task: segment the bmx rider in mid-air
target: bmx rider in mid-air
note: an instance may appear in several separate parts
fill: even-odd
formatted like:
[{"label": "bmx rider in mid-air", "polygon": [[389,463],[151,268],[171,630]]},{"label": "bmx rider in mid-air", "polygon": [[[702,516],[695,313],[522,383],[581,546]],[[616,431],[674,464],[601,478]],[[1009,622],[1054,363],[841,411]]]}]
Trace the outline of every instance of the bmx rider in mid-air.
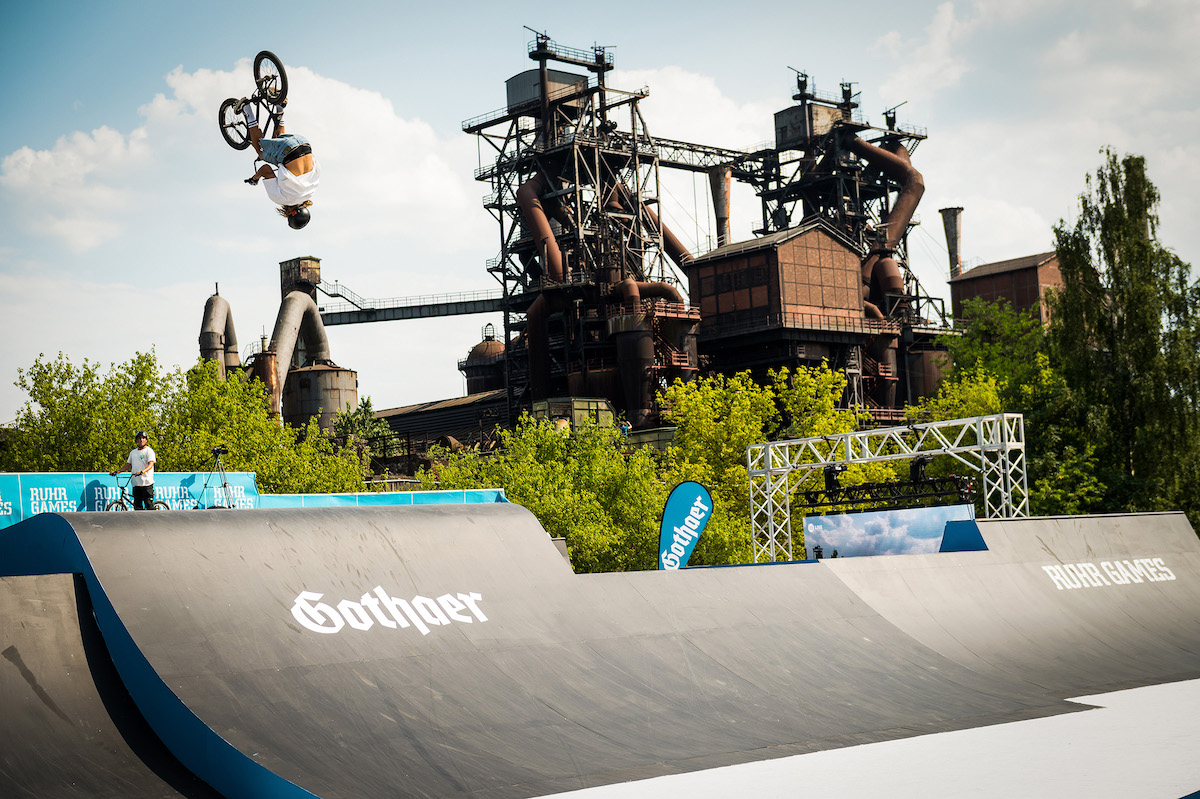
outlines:
[{"label": "bmx rider in mid-air", "polygon": [[300,230],[310,222],[309,208],[320,178],[320,167],[314,157],[310,143],[305,137],[286,133],[281,118],[276,138],[264,138],[255,114],[255,105],[244,98],[234,108],[235,112],[245,115],[251,143],[263,164],[246,183],[254,186],[263,179],[266,192],[271,200],[281,206],[279,213],[287,219],[289,227]]}]

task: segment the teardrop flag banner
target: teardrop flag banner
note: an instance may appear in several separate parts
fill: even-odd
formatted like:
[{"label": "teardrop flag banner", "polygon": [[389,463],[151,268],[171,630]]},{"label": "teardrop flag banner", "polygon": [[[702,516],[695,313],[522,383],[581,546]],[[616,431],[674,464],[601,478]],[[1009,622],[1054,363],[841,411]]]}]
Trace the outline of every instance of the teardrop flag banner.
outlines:
[{"label": "teardrop flag banner", "polygon": [[680,484],[672,491],[665,506],[660,531],[659,570],[674,570],[685,567],[712,513],[713,503],[709,491],[702,485],[692,480]]}]

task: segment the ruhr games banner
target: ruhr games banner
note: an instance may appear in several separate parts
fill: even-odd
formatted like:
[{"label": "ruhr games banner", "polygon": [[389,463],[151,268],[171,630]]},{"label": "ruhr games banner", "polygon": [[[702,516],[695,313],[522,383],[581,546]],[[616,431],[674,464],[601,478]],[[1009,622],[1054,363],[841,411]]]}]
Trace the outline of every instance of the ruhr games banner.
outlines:
[{"label": "ruhr games banner", "polygon": [[680,484],[673,490],[667,501],[661,522],[659,569],[672,570],[685,567],[712,513],[713,503],[709,491],[699,483],[689,481]]},{"label": "ruhr games banner", "polygon": [[[108,503],[121,498],[117,478],[105,473],[2,473],[0,477],[0,529],[42,512],[103,511]],[[258,508],[259,499],[254,472],[227,472],[229,490],[227,495],[215,477],[206,484],[204,474],[157,472],[155,476],[155,499],[164,501],[175,510],[217,506],[241,508]],[[121,482],[126,483],[130,475],[121,474]],[[131,491],[127,499],[132,508]]]}]

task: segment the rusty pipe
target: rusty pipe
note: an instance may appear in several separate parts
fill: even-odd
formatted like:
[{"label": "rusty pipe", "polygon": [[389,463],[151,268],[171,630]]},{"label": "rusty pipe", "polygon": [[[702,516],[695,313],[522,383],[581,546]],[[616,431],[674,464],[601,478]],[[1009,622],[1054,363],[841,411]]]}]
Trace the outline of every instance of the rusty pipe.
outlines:
[{"label": "rusty pipe", "polygon": [[617,346],[617,355],[627,417],[635,427],[644,426],[651,416],[654,388],[655,345],[648,322],[641,305],[643,299],[663,299],[683,305],[684,300],[678,289],[670,284],[659,282],[644,282],[626,278],[614,287],[612,296],[620,300],[623,315],[614,319],[613,336]]},{"label": "rusty pipe", "polygon": [[[660,222],[659,218],[647,203],[643,202],[641,206],[653,227],[662,231],[664,249],[666,253],[678,266],[683,267],[692,260],[693,256],[669,228]],[[628,191],[624,186],[617,186],[607,202],[608,207],[628,212],[634,207]]]},{"label": "rusty pipe", "polygon": [[666,299],[677,304],[684,304],[684,299],[677,288],[668,283],[636,281],[630,277],[618,282],[614,288],[613,294],[620,298],[623,308],[628,312],[636,312],[640,310],[640,303],[642,298],[657,298]]},{"label": "rusty pipe", "polygon": [[231,311],[228,302],[218,294],[214,294],[206,301],[199,338],[200,355],[203,359],[218,361],[220,374],[223,378],[229,369],[240,368],[241,364]]},{"label": "rusty pipe", "polygon": [[660,223],[659,218],[647,204],[643,203],[643,209],[653,225],[662,231],[665,252],[678,266],[683,267],[693,259],[692,255],[668,227]]},{"label": "rusty pipe", "polygon": [[564,309],[565,300],[560,291],[541,292],[527,310],[526,346],[528,351],[529,371],[529,383],[533,399],[540,400],[549,397],[551,386],[550,369],[551,363],[549,347],[549,315]]},{"label": "rusty pipe", "polygon": [[565,277],[561,252],[549,223],[549,218],[539,196],[547,190],[541,175],[536,175],[519,187],[516,193],[516,199],[526,223],[538,244],[544,271],[550,279],[561,282]]},{"label": "rusty pipe", "polygon": [[281,392],[291,365],[297,340],[303,339],[309,361],[330,361],[330,355],[328,338],[318,309],[313,298],[304,291],[292,291],[284,298],[278,313],[269,348],[275,355],[276,384],[274,390]]},{"label": "rusty pipe", "polygon": [[907,149],[899,142],[886,149],[870,144],[857,137],[851,137],[847,143],[847,148],[900,184],[901,188],[895,203],[886,218],[886,238],[883,248],[893,252],[905,233],[925,190],[923,175],[912,166]]}]

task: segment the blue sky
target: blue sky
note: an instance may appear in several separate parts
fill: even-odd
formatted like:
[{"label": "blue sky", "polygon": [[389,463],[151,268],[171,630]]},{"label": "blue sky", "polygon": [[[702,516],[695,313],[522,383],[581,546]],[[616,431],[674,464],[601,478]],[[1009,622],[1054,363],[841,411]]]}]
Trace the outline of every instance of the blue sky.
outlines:
[{"label": "blue sky", "polygon": [[[964,258],[991,261],[1049,250],[1055,221],[1072,218],[1085,175],[1101,164],[1100,147],[1143,154],[1163,196],[1161,238],[1191,264],[1200,263],[1200,247],[1191,231],[1200,210],[1200,93],[1191,78],[1200,73],[1200,4],[1191,2],[987,2],[953,3],[764,4],[734,11],[727,3],[610,3],[594,20],[580,4],[296,3],[283,20],[239,3],[9,3],[0,37],[0,268],[6,288],[0,297],[0,423],[12,419],[25,398],[11,383],[42,352],[111,364],[153,346],[164,363],[192,364],[204,305],[215,284],[230,303],[242,348],[272,327],[279,303],[277,262],[302,255],[321,257],[324,276],[371,298],[494,288],[484,265],[498,250],[498,229],[479,202],[488,187],[472,180],[479,152],[460,122],[503,106],[505,79],[532,66],[524,54],[530,25],[569,47],[614,46],[614,87],[651,89],[642,109],[653,134],[707,144],[741,148],[771,138],[772,113],[789,106],[793,67],[807,71],[821,90],[836,92],[841,80],[857,82],[867,119],[880,124],[883,109],[904,102],[899,121],[928,127],[930,137],[913,155],[928,187],[910,243],[913,268],[930,294],[947,295],[944,243],[938,207],[964,205]],[[275,217],[262,189],[245,186],[252,159],[225,146],[214,123],[219,102],[249,88],[249,59],[261,48],[280,54],[291,76],[288,128],[312,138],[324,171],[311,226],[296,233]],[[333,359],[359,373],[360,391],[382,408],[463,394],[464,382],[456,368],[491,317],[476,317],[329,328]],[[702,186],[683,175],[668,183],[664,217],[686,244],[703,252],[711,226]],[[755,196],[734,195],[734,232],[746,235],[760,214]]]}]

